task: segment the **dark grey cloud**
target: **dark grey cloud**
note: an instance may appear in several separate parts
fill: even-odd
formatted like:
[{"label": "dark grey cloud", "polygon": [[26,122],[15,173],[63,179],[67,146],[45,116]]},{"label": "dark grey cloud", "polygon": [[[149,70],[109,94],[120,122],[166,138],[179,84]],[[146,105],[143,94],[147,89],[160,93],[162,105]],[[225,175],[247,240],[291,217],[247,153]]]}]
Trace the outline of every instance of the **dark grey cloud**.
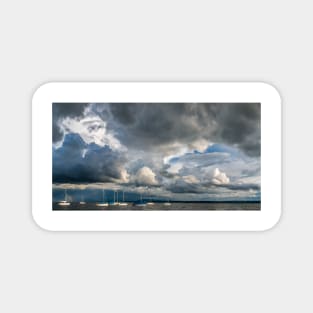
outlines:
[{"label": "dark grey cloud", "polygon": [[53,183],[81,183],[104,182],[110,182],[123,181],[125,178],[125,172],[124,165],[126,161],[126,157],[112,150],[107,146],[101,147],[95,144],[86,144],[78,134],[67,134],[64,139],[63,146],[53,151]]},{"label": "dark grey cloud", "polygon": [[251,190],[256,191],[260,191],[260,185],[256,184],[247,183],[243,184],[234,184],[222,185],[222,187],[224,187],[230,190],[246,191]]},{"label": "dark grey cloud", "polygon": [[[153,148],[158,149],[163,145],[168,145],[176,142],[189,144],[198,139],[204,135],[208,135],[211,126],[211,119],[204,117],[208,115],[199,104],[170,103],[133,103],[127,104],[123,103],[117,104],[118,103],[110,104],[110,110],[112,115],[111,126],[118,129],[117,136],[121,142],[125,142],[138,148],[144,147],[149,149]],[[207,133],[203,134],[205,128]]]},{"label": "dark grey cloud", "polygon": [[167,190],[172,192],[173,193],[180,193],[201,194],[206,193],[209,191],[207,189],[203,188],[204,187],[200,184],[194,183],[193,184],[185,182],[186,181],[181,180],[177,180],[177,181],[165,187],[166,189]]},{"label": "dark grey cloud", "polygon": [[115,103],[110,105],[111,118],[108,125],[117,130],[117,137],[122,143],[126,143],[139,149],[143,147],[147,149],[153,148],[157,149],[165,145],[169,145],[173,143],[182,143],[189,144],[201,139],[205,139],[209,141],[223,143],[235,146],[250,156],[260,156],[260,103],[254,103],[176,103]]},{"label": "dark grey cloud", "polygon": [[[260,156],[260,124],[261,112],[259,103],[110,103],[108,104],[93,104],[93,111],[97,114],[108,124],[108,128],[114,130],[118,139],[124,144],[139,149],[159,149],[165,146],[167,147],[174,143],[191,144],[200,139],[204,139],[213,142],[223,143],[237,147],[249,156]],[[53,142],[60,141],[63,137],[64,133],[59,123],[66,117],[78,119],[82,117],[88,103],[53,103]]]},{"label": "dark grey cloud", "polygon": [[169,172],[168,170],[170,169],[171,165],[169,164],[164,164],[161,169],[160,169],[158,173],[159,173],[160,176],[167,178],[173,178],[177,177],[177,174]]},{"label": "dark grey cloud", "polygon": [[63,139],[64,133],[63,129],[60,127],[60,123],[63,119],[68,118],[76,118],[78,119],[83,116],[84,111],[88,104],[86,103],[53,103],[53,143],[61,141]]},{"label": "dark grey cloud", "polygon": [[210,194],[214,193],[219,192],[218,190],[240,191],[244,191],[246,192],[250,191],[259,192],[261,187],[257,184],[244,183],[240,184],[237,183],[223,184],[216,185],[210,181],[206,182],[192,183],[188,183],[182,180],[178,180],[166,186],[166,190],[170,191],[173,193],[179,193],[202,194]]},{"label": "dark grey cloud", "polygon": [[216,137],[220,139],[222,142],[236,146],[250,156],[260,156],[260,144],[261,136],[260,132],[261,118],[261,112],[260,103],[237,103],[235,104],[222,104],[216,112],[216,120],[220,126],[216,131]]}]

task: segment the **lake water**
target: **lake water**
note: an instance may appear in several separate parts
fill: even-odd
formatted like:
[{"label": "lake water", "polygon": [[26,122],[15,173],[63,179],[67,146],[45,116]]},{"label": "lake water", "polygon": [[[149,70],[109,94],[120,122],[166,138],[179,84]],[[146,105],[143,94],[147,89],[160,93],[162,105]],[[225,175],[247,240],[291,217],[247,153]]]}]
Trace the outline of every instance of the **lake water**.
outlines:
[{"label": "lake water", "polygon": [[96,205],[96,203],[90,203],[82,204],[73,202],[68,206],[62,206],[57,203],[53,203],[53,210],[66,210],[64,211],[73,210],[124,210],[156,211],[163,210],[180,210],[187,211],[185,210],[201,211],[205,210],[220,211],[241,211],[239,210],[250,211],[261,210],[261,203],[236,202],[232,203],[211,203],[197,202],[191,203],[181,202],[177,203],[173,202],[168,206],[163,203],[155,203],[152,205],[141,206],[137,206],[132,203],[130,203],[126,206],[109,205],[108,207],[101,207]]}]

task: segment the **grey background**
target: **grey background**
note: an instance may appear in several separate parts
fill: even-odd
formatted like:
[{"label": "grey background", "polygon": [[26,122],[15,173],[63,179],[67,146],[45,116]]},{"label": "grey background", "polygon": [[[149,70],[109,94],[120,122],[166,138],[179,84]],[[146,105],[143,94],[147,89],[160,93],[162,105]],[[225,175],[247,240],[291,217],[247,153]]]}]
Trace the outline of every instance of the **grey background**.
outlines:
[{"label": "grey background", "polygon": [[[39,1],[1,1],[0,8],[1,57],[0,62],[1,96],[1,183],[0,238],[1,250],[0,263],[1,312],[262,312],[312,312],[312,249],[311,244],[313,211],[309,200],[311,195],[312,153],[311,145],[312,117],[312,9],[309,1],[112,1]],[[264,81],[274,84],[281,93],[284,103],[284,209],[281,221],[273,230],[260,233],[55,233],[42,231],[34,224],[31,215],[31,95],[39,85],[49,81]]]}]

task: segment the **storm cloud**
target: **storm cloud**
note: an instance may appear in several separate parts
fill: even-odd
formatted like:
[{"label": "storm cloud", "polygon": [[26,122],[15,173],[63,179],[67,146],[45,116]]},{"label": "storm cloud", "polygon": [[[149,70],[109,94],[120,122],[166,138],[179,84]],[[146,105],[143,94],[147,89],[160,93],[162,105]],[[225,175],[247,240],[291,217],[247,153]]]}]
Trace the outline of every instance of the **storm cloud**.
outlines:
[{"label": "storm cloud", "polygon": [[105,182],[128,182],[128,175],[124,166],[126,159],[123,155],[113,151],[109,146],[102,147],[95,144],[86,144],[78,134],[66,134],[62,147],[57,149],[54,148],[53,155],[53,181],[56,183],[82,183]]},{"label": "storm cloud", "polygon": [[190,195],[201,195],[202,199],[209,197],[255,197],[260,195],[260,175],[261,107],[259,103],[89,103],[53,103],[53,184],[112,184],[127,191],[136,192],[136,188],[148,188],[150,193],[157,195],[184,197]]},{"label": "storm cloud", "polygon": [[259,156],[260,152],[260,103],[219,103],[217,104],[211,103],[119,103],[110,104],[110,111],[112,116],[111,125],[119,130],[117,134],[118,139],[122,142],[126,142],[139,148],[144,146],[149,149],[166,147],[165,148],[169,149],[180,143],[189,145],[195,149],[200,145],[216,142],[228,144],[232,145],[238,148],[248,155],[253,156]]},{"label": "storm cloud", "polygon": [[53,143],[58,142],[62,140],[64,135],[64,131],[60,125],[60,123],[63,119],[68,118],[76,118],[78,119],[83,116],[84,111],[88,104],[86,103],[53,103]]}]

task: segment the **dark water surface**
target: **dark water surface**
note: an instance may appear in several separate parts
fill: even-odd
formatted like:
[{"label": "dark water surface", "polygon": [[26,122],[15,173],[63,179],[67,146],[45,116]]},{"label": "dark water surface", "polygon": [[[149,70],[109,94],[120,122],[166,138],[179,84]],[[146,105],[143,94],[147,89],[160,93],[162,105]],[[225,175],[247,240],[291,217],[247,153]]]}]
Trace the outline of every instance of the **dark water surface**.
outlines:
[{"label": "dark water surface", "polygon": [[209,210],[213,210],[217,211],[222,210],[230,211],[235,210],[239,211],[241,210],[250,211],[261,210],[261,203],[237,202],[216,203],[194,202],[173,202],[169,205],[164,205],[164,203],[155,203],[152,205],[141,206],[137,206],[129,202],[127,206],[110,205],[107,207],[101,207],[96,205],[96,203],[91,203],[81,204],[76,202],[72,202],[69,206],[61,206],[57,203],[53,203],[53,210],[64,210],[62,211],[79,210],[83,211],[86,210],[120,210],[142,210],[146,211],[175,210],[182,210],[184,211],[189,210],[198,211]]}]

